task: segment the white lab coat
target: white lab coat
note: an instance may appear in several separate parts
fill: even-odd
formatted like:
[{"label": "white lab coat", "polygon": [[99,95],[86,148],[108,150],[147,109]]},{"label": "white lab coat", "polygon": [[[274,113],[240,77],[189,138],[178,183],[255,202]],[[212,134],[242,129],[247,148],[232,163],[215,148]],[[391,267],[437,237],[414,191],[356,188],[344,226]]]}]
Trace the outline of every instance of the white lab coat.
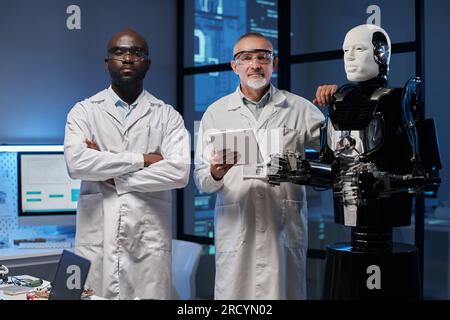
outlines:
[{"label": "white lab coat", "polygon": [[[98,295],[112,299],[166,299],[171,298],[171,227],[172,204],[171,189],[184,187],[188,183],[190,155],[189,137],[182,118],[177,111],[146,91],[142,101],[135,108],[125,123],[120,112],[113,102],[106,89],[90,98],[76,104],[68,115],[65,134],[64,148],[67,165],[70,176],[82,180],[78,203],[76,237],[76,252],[90,260],[92,264],[86,285],[94,289]],[[143,153],[160,152],[165,159],[143,169]],[[88,149],[84,139],[94,140],[99,146],[101,151]],[[115,187],[103,181],[114,177]]]},{"label": "white lab coat", "polygon": [[[305,146],[317,147],[319,143],[320,127],[324,119],[322,113],[311,103],[303,98],[288,92],[276,89],[272,86],[272,97],[256,121],[250,110],[242,102],[238,90],[212,104],[204,114],[200,125],[195,160],[196,166],[194,176],[197,187],[204,192],[218,192],[215,210],[216,278],[215,285],[215,299],[306,299],[306,287],[307,215],[307,207],[304,186],[284,182],[279,186],[271,186],[264,181],[253,179],[243,179],[243,166],[233,166],[221,181],[215,181],[210,174],[210,160],[212,148],[210,140],[205,132],[212,130],[241,129],[247,128],[272,130],[272,137],[282,138],[277,151],[303,151]],[[276,144],[272,141],[271,151],[262,144],[266,161]]]}]

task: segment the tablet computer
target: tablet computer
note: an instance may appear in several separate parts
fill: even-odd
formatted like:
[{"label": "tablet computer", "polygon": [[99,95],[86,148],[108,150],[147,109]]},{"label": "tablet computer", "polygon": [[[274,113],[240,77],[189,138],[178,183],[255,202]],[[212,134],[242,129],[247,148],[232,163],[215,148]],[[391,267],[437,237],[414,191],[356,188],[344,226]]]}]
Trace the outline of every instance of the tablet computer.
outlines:
[{"label": "tablet computer", "polygon": [[217,153],[222,154],[223,150],[227,150],[227,153],[237,152],[238,156],[237,165],[254,165],[263,163],[263,158],[253,130],[251,129],[241,129],[237,130],[229,130],[211,133],[209,135],[214,149]]}]

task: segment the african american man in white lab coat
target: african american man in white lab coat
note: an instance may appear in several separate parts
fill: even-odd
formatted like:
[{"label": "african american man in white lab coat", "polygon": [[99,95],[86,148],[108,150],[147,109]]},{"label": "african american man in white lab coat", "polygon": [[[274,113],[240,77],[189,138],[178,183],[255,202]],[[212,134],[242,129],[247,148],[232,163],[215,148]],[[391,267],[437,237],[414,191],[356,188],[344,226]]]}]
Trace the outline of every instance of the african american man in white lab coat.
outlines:
[{"label": "african american man in white lab coat", "polygon": [[[243,179],[243,165],[234,165],[240,155],[232,153],[223,157],[225,150],[214,150],[208,132],[235,129],[254,129],[258,136],[264,131],[271,140],[263,139],[259,141],[271,141],[271,147],[261,145],[261,150],[265,150],[263,156],[266,161],[270,153],[288,151],[304,151],[305,146],[314,147],[319,146],[320,127],[324,119],[323,115],[312,103],[301,97],[277,88],[270,84],[272,73],[278,64],[278,58],[274,57],[273,46],[267,38],[257,33],[249,33],[240,38],[235,44],[231,64],[232,69],[240,77],[240,83],[235,92],[220,99],[208,107],[203,116],[200,126],[195,158],[196,166],[194,176],[197,187],[204,192],[217,192],[215,211],[216,276],[215,287],[215,299],[306,299],[306,290],[307,212],[305,187],[284,182],[279,186],[271,186],[264,181],[257,179]],[[275,141],[281,137],[278,150],[274,150]]]},{"label": "african american man in white lab coat", "polygon": [[111,299],[171,299],[171,216],[172,206],[171,189],[184,187],[188,183],[189,169],[189,137],[180,114],[171,106],[156,98],[143,88],[143,81],[150,65],[148,44],[142,36],[131,30],[125,30],[112,37],[108,44],[108,51],[105,63],[111,78],[111,86],[91,97],[76,104],[68,114],[65,135],[64,148],[66,161],[70,177],[82,180],[77,213],[76,238],[76,252],[90,260],[92,264],[86,286],[94,289],[97,295]]}]

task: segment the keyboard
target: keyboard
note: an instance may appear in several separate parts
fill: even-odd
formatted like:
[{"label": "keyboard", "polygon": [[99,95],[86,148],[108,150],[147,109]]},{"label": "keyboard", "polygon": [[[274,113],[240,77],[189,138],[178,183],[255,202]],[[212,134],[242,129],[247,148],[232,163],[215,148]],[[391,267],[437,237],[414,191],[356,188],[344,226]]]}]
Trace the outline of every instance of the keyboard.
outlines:
[{"label": "keyboard", "polygon": [[72,246],[72,242],[68,241],[58,241],[56,242],[51,241],[47,242],[23,242],[18,245],[18,248],[23,249],[62,249],[71,248]]}]

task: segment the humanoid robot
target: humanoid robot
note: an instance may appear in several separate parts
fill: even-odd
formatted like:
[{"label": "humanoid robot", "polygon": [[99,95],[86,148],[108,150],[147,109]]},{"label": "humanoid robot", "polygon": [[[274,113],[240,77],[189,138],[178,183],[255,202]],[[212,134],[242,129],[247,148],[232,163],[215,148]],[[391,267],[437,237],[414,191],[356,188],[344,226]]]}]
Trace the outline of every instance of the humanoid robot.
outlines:
[{"label": "humanoid robot", "polygon": [[350,83],[340,87],[334,95],[330,110],[321,132],[320,162],[307,161],[301,154],[287,151],[282,155],[273,155],[268,166],[268,182],[275,185],[285,181],[309,186],[333,186],[334,215],[336,223],[352,227],[350,243],[333,244],[328,247],[324,288],[324,299],[421,299],[421,291],[417,249],[411,245],[392,242],[392,228],[410,225],[413,197],[426,191],[437,190],[440,183],[438,170],[441,166],[434,121],[430,119],[422,120],[418,119],[418,112],[421,107],[421,83],[419,78],[412,78],[403,89],[388,87],[388,79],[391,43],[388,34],[381,28],[374,25],[362,25],[349,30],[343,43],[345,70]]}]

